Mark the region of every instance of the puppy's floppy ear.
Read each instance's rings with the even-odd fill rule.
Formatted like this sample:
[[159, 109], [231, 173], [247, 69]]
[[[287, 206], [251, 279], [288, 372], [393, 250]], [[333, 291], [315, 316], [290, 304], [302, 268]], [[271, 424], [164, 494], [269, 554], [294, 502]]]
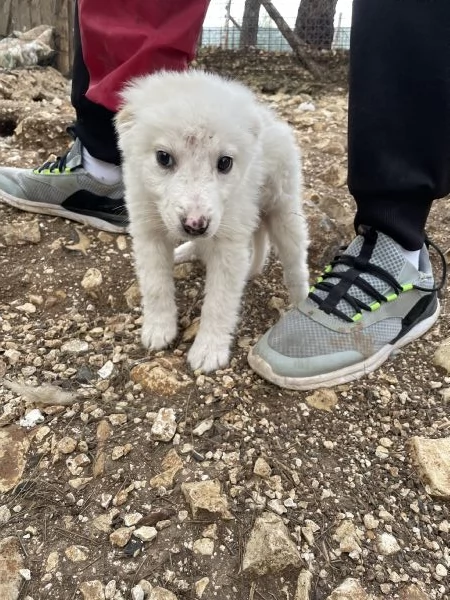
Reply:
[[262, 125], [262, 123], [260, 115], [259, 115], [254, 114], [249, 120], [249, 125], [248, 123], [250, 133], [254, 136], [255, 140], [259, 137], [261, 131]]

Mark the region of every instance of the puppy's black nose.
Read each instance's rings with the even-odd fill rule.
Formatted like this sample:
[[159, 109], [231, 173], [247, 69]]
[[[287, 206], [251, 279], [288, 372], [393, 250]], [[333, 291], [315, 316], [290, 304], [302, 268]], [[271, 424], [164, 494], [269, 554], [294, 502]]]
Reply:
[[187, 217], [181, 220], [184, 231], [190, 235], [197, 236], [204, 234], [207, 230], [209, 225], [209, 219], [202, 216], [197, 218]]

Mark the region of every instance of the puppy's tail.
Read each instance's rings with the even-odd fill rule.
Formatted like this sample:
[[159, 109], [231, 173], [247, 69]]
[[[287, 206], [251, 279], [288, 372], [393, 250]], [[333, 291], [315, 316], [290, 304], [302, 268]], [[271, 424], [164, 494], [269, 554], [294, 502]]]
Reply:
[[261, 221], [257, 229], [253, 234], [253, 249], [251, 266], [249, 272], [249, 277], [250, 279], [255, 277], [261, 273], [265, 265], [270, 248], [268, 232], [263, 221]]

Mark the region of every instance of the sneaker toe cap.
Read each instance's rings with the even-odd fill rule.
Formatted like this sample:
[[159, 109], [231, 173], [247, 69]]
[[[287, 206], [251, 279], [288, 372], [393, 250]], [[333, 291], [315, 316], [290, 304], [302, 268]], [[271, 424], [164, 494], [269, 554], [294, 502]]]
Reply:
[[288, 378], [301, 379], [329, 374], [351, 366], [364, 360], [364, 356], [356, 350], [349, 350], [334, 352], [330, 349], [330, 353], [320, 355], [300, 357], [296, 356], [287, 356], [270, 344], [270, 336], [271, 330], [269, 330], [250, 351], [249, 362], [253, 370], [268, 380], [278, 383], [277, 378]]
[[12, 168], [2, 168], [0, 171], [0, 193], [4, 192], [14, 197], [24, 198], [24, 192], [17, 179], [18, 169]]

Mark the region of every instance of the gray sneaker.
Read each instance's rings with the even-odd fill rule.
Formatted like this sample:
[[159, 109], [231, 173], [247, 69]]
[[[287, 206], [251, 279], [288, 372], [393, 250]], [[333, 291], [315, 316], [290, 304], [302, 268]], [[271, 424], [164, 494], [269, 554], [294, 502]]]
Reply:
[[83, 168], [81, 142], [76, 140], [65, 155], [53, 162], [48, 162], [36, 169], [0, 168], [0, 201], [21, 210], [35, 213], [58, 216], [110, 232], [126, 232], [128, 220], [124, 200], [124, 190], [122, 181], [111, 186], [96, 179]]
[[396, 350], [424, 334], [437, 320], [440, 309], [437, 292], [445, 282], [445, 260], [437, 248], [443, 260], [444, 276], [440, 287], [435, 286], [426, 245], [421, 250], [418, 270], [405, 258], [397, 244], [390, 237], [367, 228], [348, 247], [343, 254], [336, 257], [311, 289], [308, 298], [297, 307], [289, 311], [263, 336], [249, 353], [248, 360], [251, 368], [264, 378], [281, 387], [300, 390], [307, 390], [338, 385], [358, 378], [376, 369]]

